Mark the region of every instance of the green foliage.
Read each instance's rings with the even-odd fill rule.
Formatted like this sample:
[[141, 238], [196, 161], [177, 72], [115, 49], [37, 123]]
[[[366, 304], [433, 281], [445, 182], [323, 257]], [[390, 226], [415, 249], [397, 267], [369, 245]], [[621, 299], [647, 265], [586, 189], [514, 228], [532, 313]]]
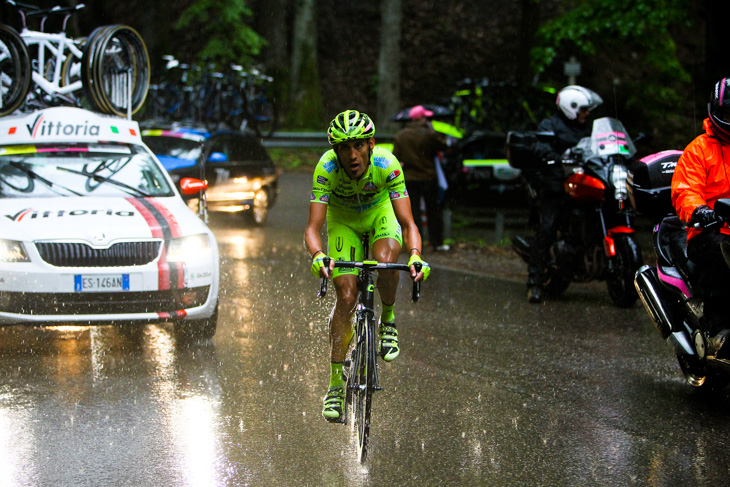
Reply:
[[690, 0], [573, 0], [573, 8], [543, 25], [536, 34], [536, 47], [532, 49], [531, 59], [534, 70], [538, 75], [559, 58], [563, 61], [571, 55], [580, 56], [598, 77], [604, 90], [613, 88], [615, 104], [622, 118], [629, 119], [643, 127], [657, 126], [656, 120], [663, 120], [665, 137], [682, 124], [680, 118], [691, 78], [677, 57], [675, 44], [670, 29], [687, 28], [690, 15]]
[[675, 54], [675, 45], [668, 30], [671, 25], [682, 22], [688, 17], [689, 8], [688, 0], [577, 0], [577, 7], [543, 25], [537, 33], [538, 45], [531, 54], [534, 69], [539, 73], [554, 61], [560, 48], [572, 48], [582, 54], [591, 56], [603, 51], [620, 48], [626, 44], [646, 54], [646, 61], [654, 68], [658, 69], [660, 73], [677, 77], [683, 81], [689, 80], [689, 76], [679, 62]]
[[259, 54], [266, 41], [246, 24], [246, 20], [251, 19], [252, 13], [244, 0], [197, 0], [182, 12], [175, 26], [175, 30], [188, 30], [197, 33], [196, 37], [206, 42], [196, 54], [198, 62], [215, 63], [221, 66], [234, 63], [246, 66], [251, 64], [254, 57]]
[[268, 150], [270, 155], [277, 165], [286, 172], [298, 172], [311, 173], [322, 155], [327, 149], [326, 135], [324, 130], [321, 130], [323, 143], [322, 147], [304, 148], [269, 148]]

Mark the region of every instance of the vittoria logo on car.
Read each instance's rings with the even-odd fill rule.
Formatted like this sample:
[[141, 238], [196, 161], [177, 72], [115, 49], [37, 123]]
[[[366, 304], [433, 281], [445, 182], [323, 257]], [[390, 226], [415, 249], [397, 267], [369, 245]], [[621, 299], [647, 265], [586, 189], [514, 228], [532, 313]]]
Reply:
[[90, 125], [87, 120], [82, 123], [72, 124], [52, 121], [45, 121], [43, 115], [39, 115], [32, 125], [26, 125], [29, 134], [34, 138], [40, 136], [61, 135], [65, 135], [69, 136], [74, 135], [92, 136], [99, 135], [100, 128], [99, 125]]
[[81, 209], [66, 211], [68, 210], [49, 210], [41, 211], [30, 208], [26, 208], [14, 214], [7, 214], [4, 216], [13, 221], [18, 222], [23, 220], [27, 220], [49, 218], [56, 218], [73, 216], [96, 215], [129, 217], [134, 216], [136, 212], [127, 210], [95, 209], [91, 210]]

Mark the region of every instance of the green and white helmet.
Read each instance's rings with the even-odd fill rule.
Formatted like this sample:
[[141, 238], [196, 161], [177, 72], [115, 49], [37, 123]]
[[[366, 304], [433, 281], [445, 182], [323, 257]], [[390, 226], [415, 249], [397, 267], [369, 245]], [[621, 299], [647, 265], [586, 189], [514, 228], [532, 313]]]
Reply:
[[357, 139], [368, 139], [374, 136], [375, 132], [375, 128], [374, 124], [368, 115], [355, 110], [347, 110], [337, 115], [331, 122], [327, 131], [328, 139], [330, 145], [335, 145], [347, 141]]

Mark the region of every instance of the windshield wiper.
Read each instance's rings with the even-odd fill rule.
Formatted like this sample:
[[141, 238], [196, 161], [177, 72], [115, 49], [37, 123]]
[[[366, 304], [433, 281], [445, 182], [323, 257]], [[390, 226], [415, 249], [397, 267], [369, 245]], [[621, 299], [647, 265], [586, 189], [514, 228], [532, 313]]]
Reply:
[[80, 175], [85, 176], [99, 182], [108, 183], [118, 186], [125, 190], [128, 194], [145, 197], [149, 197], [152, 196], [148, 193], [132, 186], [109, 177], [103, 176], [97, 174], [80, 171], [63, 167], [58, 167], [58, 170], [60, 170]]
[[64, 190], [77, 196], [81, 196], [81, 194], [69, 188], [62, 185], [56, 184], [40, 175], [22, 163], [17, 161], [9, 161], [9, 164], [14, 167], [28, 175], [31, 179], [40, 181], [45, 184], [55, 192], [60, 195], [64, 196], [60, 192], [56, 191], [55, 187], [61, 188]]

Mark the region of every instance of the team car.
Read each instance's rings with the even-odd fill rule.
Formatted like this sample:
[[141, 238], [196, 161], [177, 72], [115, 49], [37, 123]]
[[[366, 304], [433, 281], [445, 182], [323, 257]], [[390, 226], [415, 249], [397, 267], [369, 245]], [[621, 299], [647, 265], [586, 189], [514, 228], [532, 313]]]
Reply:
[[[207, 182], [206, 198], [208, 212], [241, 213], [245, 220], [256, 225], [263, 225], [270, 209], [276, 201], [278, 194], [279, 171], [258, 138], [251, 133], [236, 131], [220, 131], [212, 133], [192, 128], [172, 127], [166, 129], [156, 128], [145, 128], [141, 134], [145, 144], [155, 153], [175, 182], [187, 177], [199, 178]], [[190, 206], [195, 207], [194, 200]]]
[[[219, 255], [215, 237], [203, 221], [187, 207], [164, 168], [142, 141], [137, 122], [101, 115], [80, 108], [56, 107], [18, 116], [0, 117], [0, 325], [23, 323], [45, 325], [110, 322], [126, 326], [153, 321], [172, 321], [178, 336], [210, 338], [214, 335], [218, 317]], [[190, 179], [180, 182], [184, 192], [197, 193], [204, 188], [204, 181]]]

